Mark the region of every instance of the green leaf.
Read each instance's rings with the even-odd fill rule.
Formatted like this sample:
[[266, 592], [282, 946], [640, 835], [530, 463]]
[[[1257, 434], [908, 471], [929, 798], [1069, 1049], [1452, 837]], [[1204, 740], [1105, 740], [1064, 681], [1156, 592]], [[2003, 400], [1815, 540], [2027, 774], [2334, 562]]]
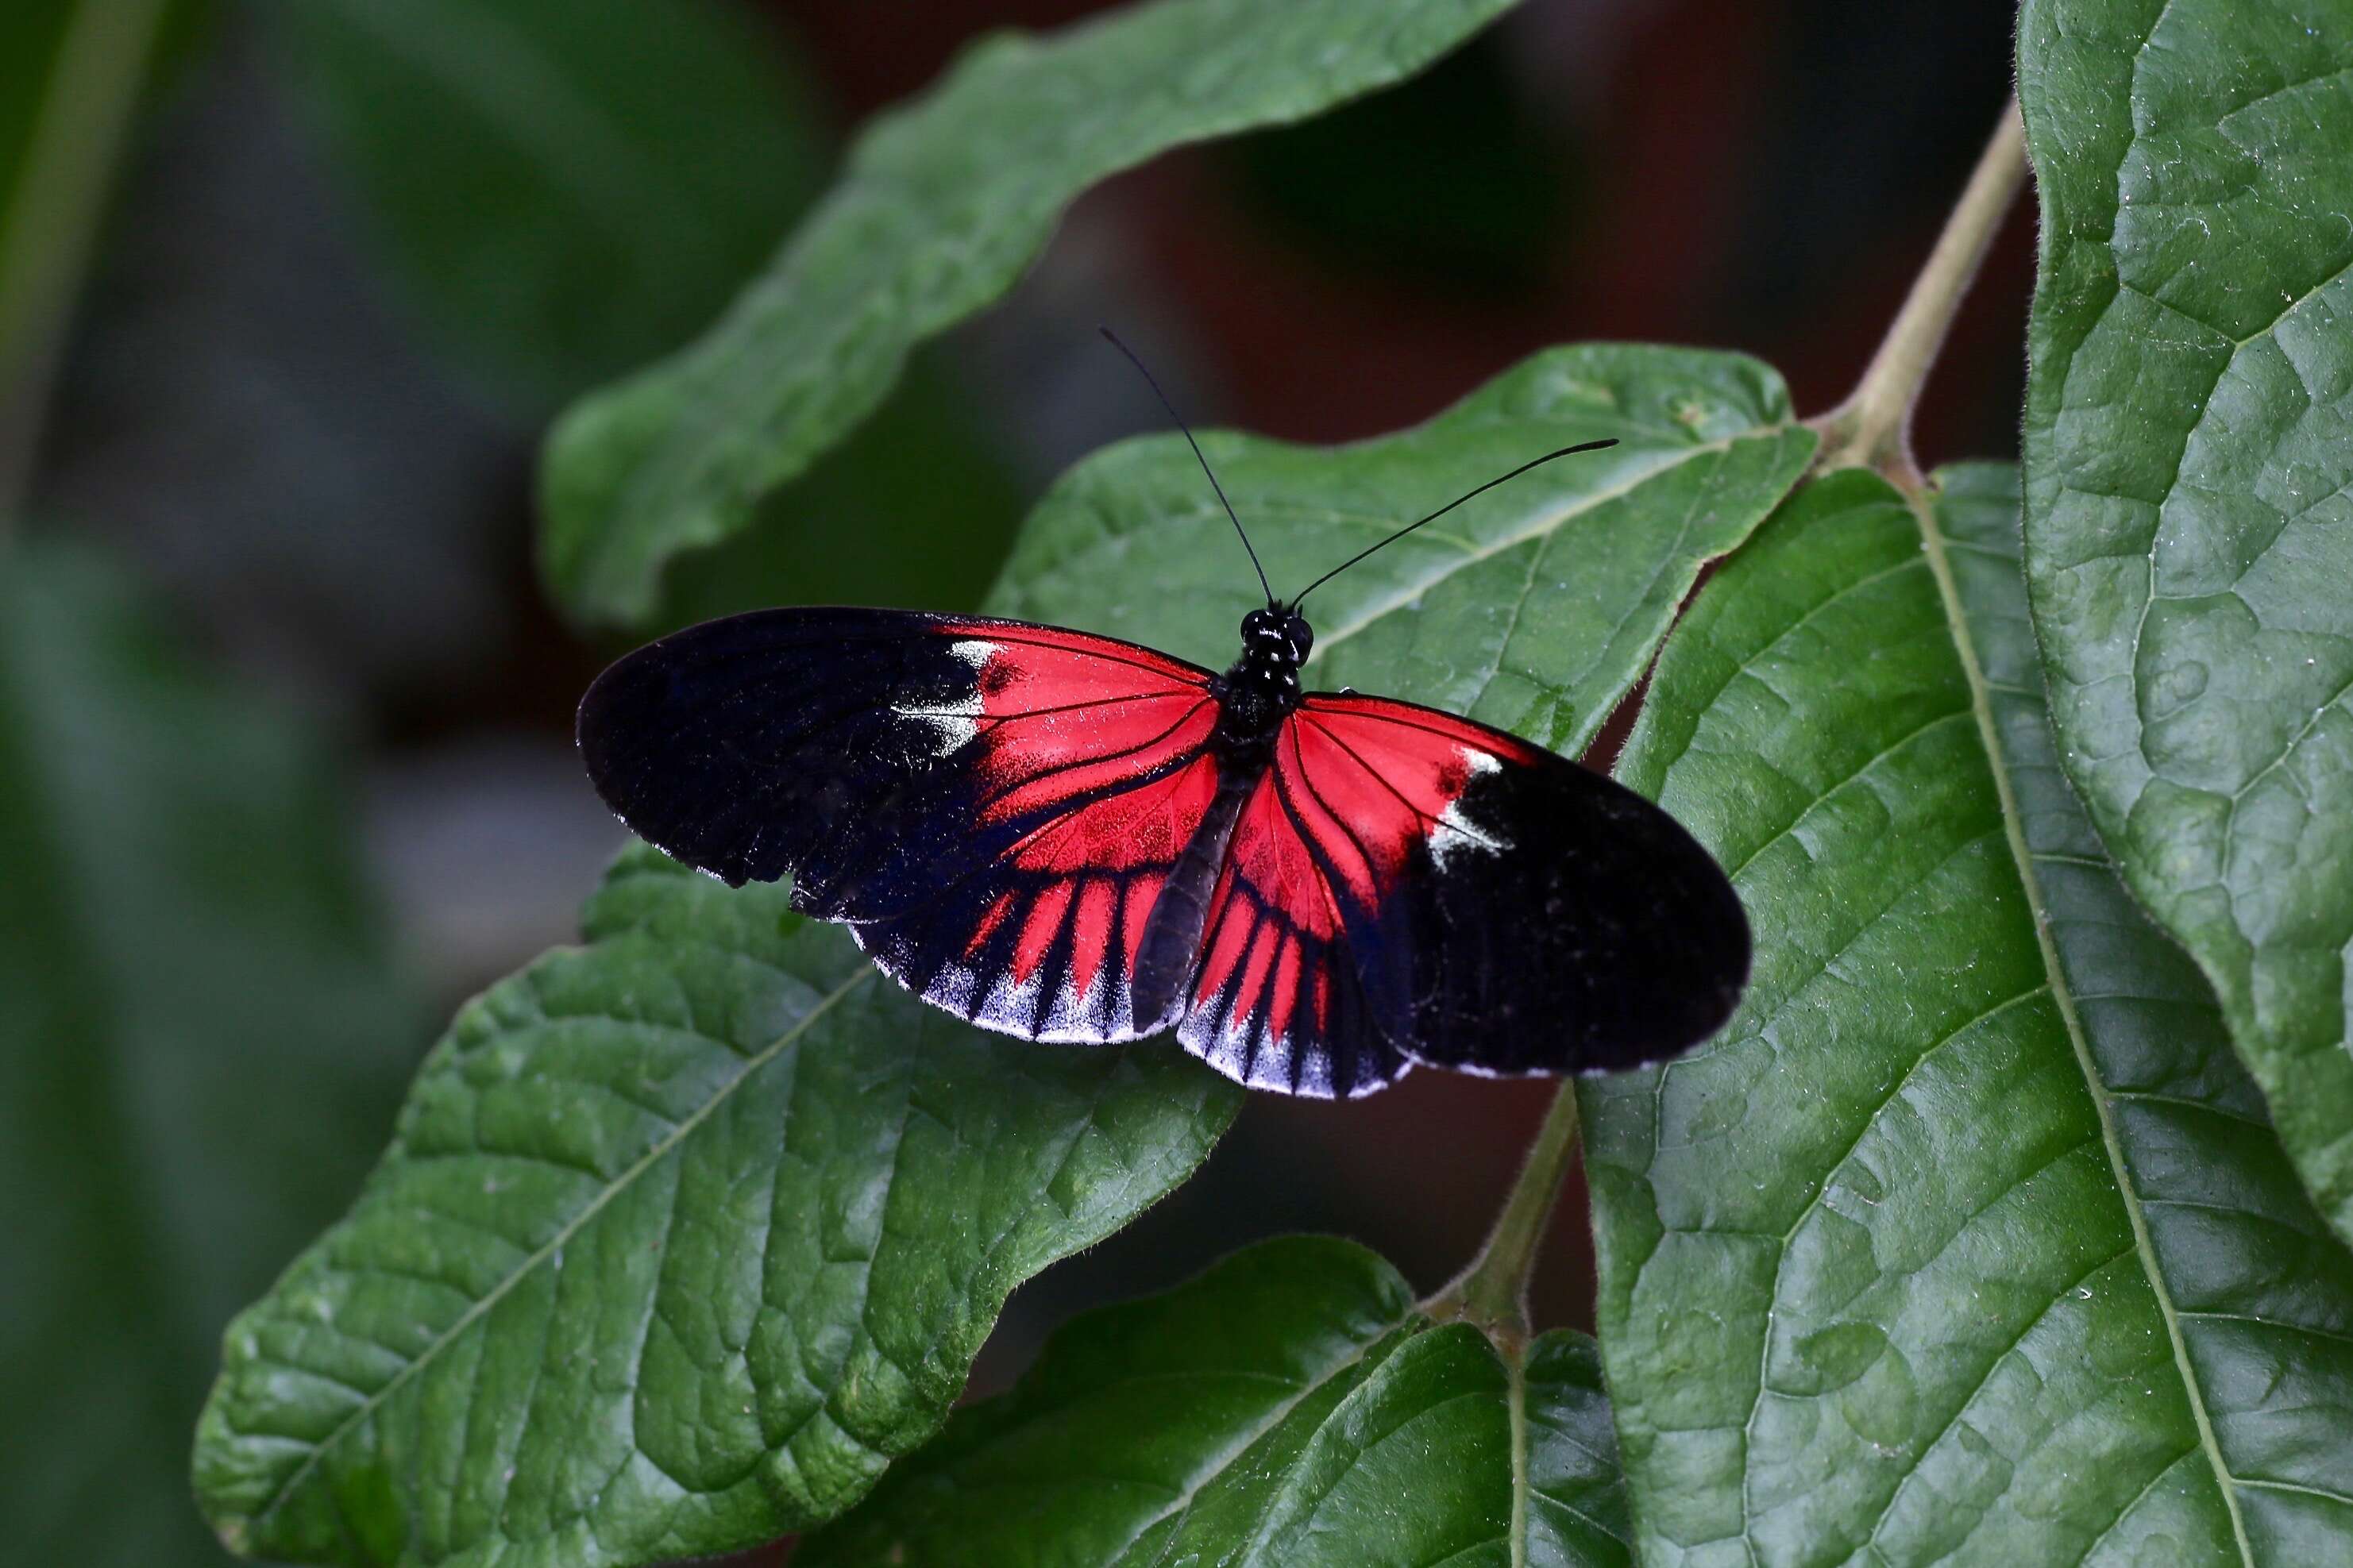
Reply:
[[[1232, 1112], [1239, 1093], [1160, 1041], [1121, 1051], [1068, 1051], [978, 1035], [879, 981], [839, 931], [791, 928], [777, 888], [730, 893], [649, 855], [627, 860], [590, 911], [588, 950], [549, 957], [468, 1010], [417, 1085], [392, 1157], [362, 1205], [235, 1331], [198, 1456], [207, 1508], [248, 1550], [302, 1558], [475, 1562], [520, 1547], [614, 1563], [719, 1550], [828, 1518], [935, 1427], [1008, 1289], [1052, 1258], [1109, 1233], [1192, 1169]], [[1330, 584], [1331, 674], [1424, 699], [1480, 698], [1543, 737], [1578, 741], [1639, 676], [1703, 555], [1730, 547], [1772, 507], [1812, 450], [1771, 373], [1736, 356], [1604, 347], [1544, 354], [1421, 430], [1339, 453], [1221, 437], [1234, 495], [1255, 508], [1270, 563], [1302, 574], [1362, 545], [1370, 517], [1403, 521], [1552, 445], [1615, 433], [1625, 447], [1539, 470]], [[1151, 615], [1178, 649], [1219, 658], [1245, 605], [1245, 561], [1179, 439], [1132, 442], [1083, 466], [1039, 509], [994, 605], [1127, 631]], [[1526, 633], [1479, 628], [1478, 574], [1499, 562], [1530, 612]], [[1483, 676], [1419, 654], [1413, 603], [1449, 613]], [[889, 1163], [912, 1106], [924, 1159], [892, 1184]], [[871, 1255], [891, 1287], [866, 1304], [854, 1289]], [[586, 1257], [586, 1280], [565, 1294], [557, 1258]], [[1539, 702], [1525, 695], [1536, 668], [1552, 683]]]
[[[1793, 423], [1779, 377], [1741, 355], [1627, 345], [1589, 345], [1540, 353], [1419, 427], [1353, 446], [1320, 448], [1212, 432], [1202, 446], [1254, 542], [1277, 594], [1292, 594], [1391, 531], [1550, 448], [1611, 436], [1620, 447], [1561, 459], [1501, 487], [1318, 588], [1308, 607], [1318, 634], [1308, 672], [1316, 685], [1353, 685], [1463, 712], [1572, 754], [1581, 751], [1646, 666], [1704, 561], [1735, 548], [1797, 480], [1815, 447], [1813, 433]], [[1231, 524], [1179, 435], [1126, 441], [1082, 461], [1044, 500], [1019, 538], [988, 606], [1000, 614], [1092, 626], [1219, 667], [1229, 660], [1241, 616], [1264, 598]]]
[[459, 359], [528, 413], [544, 409], [679, 343], [709, 322], [817, 190], [825, 157], [800, 85], [787, 78], [779, 41], [739, 4], [687, 0], [269, 0], [262, 6], [275, 60], [360, 197], [370, 226], [427, 323]]
[[51, 546], [12, 550], [0, 563], [0, 1191], [11, 1195], [0, 1259], [0, 1397], [13, 1436], [0, 1487], [13, 1562], [158, 1565], [219, 1562], [186, 1498], [186, 1442], [227, 1319], [357, 1184], [420, 1038], [355, 876], [351, 835], [317, 745], [278, 713], [192, 668], [112, 568], [86, 552]]
[[830, 1517], [938, 1426], [1010, 1289], [1049, 1263], [1113, 1231], [1190, 1173], [1234, 1114], [1240, 1091], [1164, 1044], [1073, 1051], [984, 1036], [880, 979], [843, 932], [793, 917], [780, 885], [730, 890], [640, 849], [620, 861], [585, 916], [587, 947], [549, 954], [465, 1008], [414, 1086], [392, 1150], [358, 1205], [227, 1332], [223, 1376], [200, 1428], [195, 1473], [205, 1509], [233, 1546], [263, 1555], [343, 1563], [637, 1564], [751, 1544]]
[[1343, 1240], [1288, 1237], [1248, 1249], [1166, 1296], [1097, 1310], [1060, 1331], [1014, 1392], [957, 1413], [940, 1439], [892, 1472], [864, 1506], [799, 1549], [801, 1568], [855, 1568], [889, 1562], [965, 1568], [1056, 1561], [1126, 1568], [1176, 1563], [1222, 1565], [1627, 1564], [1630, 1530], [1592, 1342], [1567, 1331], [1543, 1335], [1514, 1358], [1464, 1322], [1432, 1328], [1417, 1311], [1409, 1285], [1383, 1259]]
[[2028, 574], [2065, 766], [2136, 895], [2190, 951], [2211, 982], [2299, 1171], [2340, 1235], [2353, 1237], [2353, 1050], [2348, 1050], [2347, 957], [2353, 950], [2353, 447], [2346, 437], [2353, 405], [2353, 14], [2339, 5], [2206, 0], [2036, 3], [2021, 16], [2021, 92], [2044, 208], [2026, 426]]
[[1934, 513], [1916, 515], [1884, 480], [1849, 469], [1804, 489], [1710, 584], [1663, 654], [1623, 773], [1679, 815], [1725, 862], [1758, 922], [1755, 981], [1717, 1043], [1660, 1071], [1600, 1079], [1583, 1089], [1599, 1262], [1601, 1340], [1645, 1556], [1662, 1562], [2324, 1563], [2353, 1551], [2353, 1263], [2301, 1194], [2195, 971], [2136, 910], [2054, 768], [2016, 559], [2013, 476], [1978, 466], [1943, 475]]
[[681, 353], [573, 407], [554, 432], [544, 458], [542, 567], [558, 599], [583, 620], [642, 624], [654, 611], [660, 569], [672, 556], [742, 531], [760, 497], [797, 475], [882, 399], [912, 347], [1001, 296], [1046, 241], [1062, 209], [1090, 184], [1181, 144], [1302, 118], [1416, 72], [1508, 7], [1507, 0], [1158, 0], [1044, 37], [1002, 34], [976, 48], [926, 97], [880, 120], [859, 140], [842, 180], [714, 329]]

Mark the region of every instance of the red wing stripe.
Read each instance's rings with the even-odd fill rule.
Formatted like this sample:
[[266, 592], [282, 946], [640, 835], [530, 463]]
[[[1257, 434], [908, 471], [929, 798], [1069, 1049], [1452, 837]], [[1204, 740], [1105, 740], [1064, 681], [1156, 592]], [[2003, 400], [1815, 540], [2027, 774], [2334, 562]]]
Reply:
[[[1232, 951], [1235, 939], [1228, 934], [1229, 924], [1240, 900], [1234, 893], [1235, 877], [1230, 860], [1212, 890], [1212, 920], [1203, 937], [1193, 994], [1199, 1001], [1201, 984], [1219, 984], [1231, 978], [1242, 954]], [[1240, 940], [1247, 942], [1246, 931]]]
[[1307, 697], [1301, 712], [1377, 722], [1430, 734], [1513, 761], [1526, 761], [1537, 748], [1516, 736], [1474, 721], [1414, 707], [1393, 700], [1345, 697], [1330, 693], [1316, 693]]
[[1244, 989], [1252, 980], [1261, 937], [1273, 929], [1273, 923], [1261, 915], [1251, 920], [1247, 927], [1242, 948], [1222, 1000], [1218, 1017], [1219, 1032], [1223, 1033], [1230, 1027], [1236, 1016], [1248, 1017], [1250, 1009], [1242, 1005]]
[[[1354, 826], [1325, 800], [1302, 761], [1298, 780], [1315, 799], [1315, 807], [1332, 820], [1365, 865], [1363, 880], [1344, 875], [1333, 856], [1293, 798], [1286, 769], [1280, 765], [1268, 770], [1275, 790], [1275, 801], [1308, 854], [1332, 921], [1331, 931], [1345, 930], [1334, 888], [1340, 885], [1363, 897], [1368, 910], [1381, 897], [1381, 865]], [[1292, 757], [1299, 757], [1299, 742], [1292, 740]]]
[[[1366, 883], [1376, 890], [1368, 904], [1377, 900], [1381, 863], [1353, 824], [1326, 799], [1308, 769], [1295, 731], [1287, 731], [1299, 780], [1316, 805], [1347, 839], [1365, 867]], [[1290, 794], [1282, 768], [1272, 769], [1280, 801], [1311, 852], [1321, 859], [1325, 875], [1327, 899], [1331, 893], [1331, 881], [1339, 869], [1324, 849], [1320, 837], [1309, 829]], [[1356, 883], [1342, 875], [1338, 880], [1353, 888]], [[1340, 923], [1335, 902], [1333, 910], [1335, 930]], [[1359, 758], [1355, 759], [1370, 773], [1374, 771]]]
[[1124, 787], [1106, 787], [1034, 826], [989, 860], [970, 868], [940, 885], [936, 894], [943, 896], [973, 879], [1010, 862], [1024, 849], [1051, 835], [1075, 829], [1085, 809], [1104, 800], [1161, 783], [1200, 763], [1205, 749], [1197, 747], [1146, 773]]
[[[1315, 725], [1319, 733], [1353, 760], [1407, 811], [1430, 826], [1440, 826], [1440, 819], [1414, 804], [1378, 769], [1327, 725], [1319, 722]], [[1442, 731], [1420, 726], [1403, 726], [1452, 740]], [[1303, 757], [1299, 763], [1303, 778], [1308, 778], [1305, 763]], [[1319, 804], [1324, 804], [1327, 811], [1332, 809], [1317, 791]], [[1309, 788], [1314, 789], [1313, 781], [1309, 779]], [[1300, 717], [1308, 717], [1303, 710]]]
[[[984, 820], [994, 815], [1004, 803], [1047, 782], [1082, 769], [1115, 769], [1115, 764], [1144, 754], [1164, 744], [1192, 722], [1210, 700], [1204, 698], [1193, 703], [1177, 720], [1149, 739], [1116, 751], [1071, 758], [1027, 773], [996, 794], [983, 797], [977, 804], [977, 813]], [[1068, 795], [1050, 797], [1038, 805], [1060, 806], [1079, 799], [1090, 790], [1100, 788], [1103, 795], [1135, 788], [1161, 775], [1158, 769], [1141, 776], [1116, 776], [1101, 786], [1086, 785]], [[1000, 724], [1008, 724], [1034, 716], [1029, 713], [1001, 715]], [[1184, 761], [1199, 750], [1188, 747]]]
[[1060, 653], [1074, 653], [1142, 670], [1164, 678], [1176, 687], [1206, 689], [1210, 672], [1188, 663], [1114, 639], [1077, 632], [1062, 638], [1035, 635], [1041, 630], [1052, 630], [1022, 623], [981, 619], [935, 622], [937, 633], [963, 640], [979, 640], [1039, 648]]
[[1131, 973], [1141, 952], [1152, 907], [1167, 880], [1166, 870], [1157, 875], [1132, 871], [1122, 879], [1120, 912], [1121, 963], [1123, 977]]
[[[1278, 801], [1305, 847], [1319, 873], [1317, 879], [1335, 934], [1346, 931], [1335, 890], [1335, 880], [1346, 885], [1347, 879], [1337, 875], [1337, 868], [1317, 837], [1310, 831], [1295, 805], [1280, 769], [1273, 770]], [[1376, 873], [1377, 864], [1352, 827], [1318, 797], [1318, 805], [1338, 823], [1366, 864], [1368, 878]], [[1301, 777], [1311, 794], [1316, 794], [1312, 779], [1307, 778], [1303, 768]]]
[[1082, 884], [1076, 905], [1074, 941], [1070, 978], [1071, 989], [1082, 1001], [1092, 992], [1105, 965], [1113, 955], [1118, 931], [1116, 909], [1118, 894], [1110, 877], [1091, 878]]

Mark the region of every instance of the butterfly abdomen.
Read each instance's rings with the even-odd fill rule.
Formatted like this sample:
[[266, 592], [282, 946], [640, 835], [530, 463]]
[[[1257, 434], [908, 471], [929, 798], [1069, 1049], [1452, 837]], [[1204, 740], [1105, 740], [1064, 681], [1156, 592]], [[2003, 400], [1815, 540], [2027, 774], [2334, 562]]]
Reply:
[[1221, 763], [1218, 791], [1211, 805], [1167, 875], [1148, 920], [1137, 954], [1132, 990], [1136, 1017], [1162, 1019], [1161, 1027], [1172, 1026], [1180, 1015], [1198, 963], [1210, 905], [1236, 821], [1264, 770], [1263, 759], [1255, 772]]

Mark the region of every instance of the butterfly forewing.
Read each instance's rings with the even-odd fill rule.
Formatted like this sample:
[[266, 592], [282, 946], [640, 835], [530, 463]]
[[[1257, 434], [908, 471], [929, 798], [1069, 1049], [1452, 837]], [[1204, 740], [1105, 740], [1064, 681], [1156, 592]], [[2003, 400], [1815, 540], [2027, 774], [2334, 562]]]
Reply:
[[1203, 670], [1129, 644], [1024, 623], [887, 611], [795, 608], [754, 613], [691, 628], [637, 651], [601, 676], [582, 703], [578, 738], [591, 775], [607, 800], [643, 837], [733, 883], [794, 875], [796, 905], [818, 917], [845, 921], [884, 967], [931, 999], [991, 1026], [1040, 1038], [1111, 1039], [1166, 1026], [1165, 1017], [1134, 1018], [1126, 983], [1141, 923], [1216, 790], [1217, 769], [1205, 750], [1216, 716]]

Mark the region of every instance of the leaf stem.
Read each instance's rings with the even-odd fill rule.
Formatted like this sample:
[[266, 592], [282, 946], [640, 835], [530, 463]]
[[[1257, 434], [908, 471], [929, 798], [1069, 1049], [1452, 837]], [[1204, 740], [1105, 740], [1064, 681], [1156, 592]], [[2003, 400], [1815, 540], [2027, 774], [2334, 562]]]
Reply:
[[1467, 1321], [1480, 1328], [1506, 1351], [1515, 1354], [1531, 1335], [1525, 1298], [1534, 1265], [1568, 1168], [1577, 1150], [1580, 1124], [1574, 1079], [1564, 1078], [1484, 1247], [1466, 1269], [1421, 1307], [1425, 1315], [1436, 1321]]
[[35, 115], [18, 181], [0, 211], [0, 534], [12, 527], [29, 484], [71, 304], [96, 235], [112, 167], [136, 102], [164, 10], [164, 0], [84, 0], [74, 10], [57, 46], [46, 92]]
[[1919, 472], [1911, 447], [1911, 426], [1919, 394], [1988, 247], [2023, 183], [2027, 171], [2021, 111], [2015, 95], [2006, 103], [1991, 137], [1909, 294], [1852, 393], [1835, 408], [1810, 422], [1823, 438], [1817, 471], [1859, 466], [1875, 469], [1908, 491], [1919, 489]]

